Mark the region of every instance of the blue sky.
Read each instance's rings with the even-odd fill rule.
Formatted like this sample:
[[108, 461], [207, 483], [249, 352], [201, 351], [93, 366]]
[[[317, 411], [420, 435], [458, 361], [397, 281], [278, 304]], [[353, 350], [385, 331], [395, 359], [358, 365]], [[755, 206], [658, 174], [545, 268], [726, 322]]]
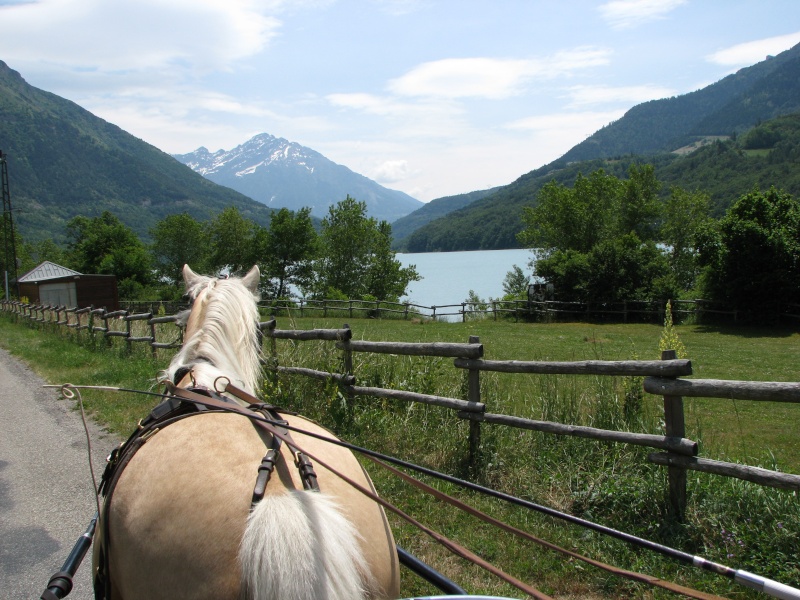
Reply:
[[800, 42], [800, 2], [796, 0], [498, 0], [494, 2], [461, 0], [0, 0], [0, 58], [35, 86], [65, 97], [168, 153], [186, 153], [203, 145], [210, 150], [230, 149], [263, 131], [308, 146], [350, 169], [424, 201], [504, 184], [553, 160], [637, 103], [691, 92]]

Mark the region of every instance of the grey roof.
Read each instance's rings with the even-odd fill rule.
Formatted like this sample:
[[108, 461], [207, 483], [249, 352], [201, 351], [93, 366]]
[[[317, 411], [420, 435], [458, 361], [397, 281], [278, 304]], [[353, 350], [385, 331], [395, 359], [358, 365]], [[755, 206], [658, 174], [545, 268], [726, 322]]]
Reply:
[[56, 264], [49, 261], [45, 261], [32, 270], [18, 278], [18, 282], [38, 282], [46, 280], [55, 279], [77, 275], [81, 275], [81, 273]]

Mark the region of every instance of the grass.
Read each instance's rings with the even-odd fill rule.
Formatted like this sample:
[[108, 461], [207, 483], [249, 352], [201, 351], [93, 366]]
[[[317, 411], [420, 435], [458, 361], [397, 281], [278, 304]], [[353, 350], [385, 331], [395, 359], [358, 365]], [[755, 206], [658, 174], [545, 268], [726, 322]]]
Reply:
[[[794, 586], [800, 585], [800, 503], [796, 494], [689, 471], [689, 503], [685, 524], [672, 522], [665, 511], [665, 469], [647, 463], [644, 449], [484, 425], [480, 460], [476, 469], [465, 462], [467, 425], [445, 409], [343, 395], [337, 387], [312, 380], [272, 376], [264, 383], [266, 396], [330, 426], [348, 441], [476, 481], [524, 498], [735, 567], [743, 568]], [[519, 324], [481, 320], [464, 323], [354, 319], [349, 321], [356, 339], [416, 342], [466, 342], [470, 336], [479, 336], [487, 359], [558, 360], [657, 358], [661, 327], [651, 325]], [[660, 598], [672, 595], [634, 584], [485, 526], [421, 494], [369, 465], [379, 493], [412, 515], [557, 598]], [[659, 431], [660, 398], [646, 395], [629, 399], [636, 382], [621, 378], [481, 374], [483, 399], [491, 412], [648, 432]], [[688, 436], [701, 442], [701, 456], [738, 461], [800, 474], [797, 405], [709, 399], [686, 399]], [[4, 317], [0, 319], [0, 344], [32, 365], [48, 381], [113, 385], [142, 389], [151, 386], [170, 356], [163, 352], [155, 362], [143, 349], [128, 357], [119, 345], [104, 351], [85, 337], [76, 345], [74, 333], [46, 333]], [[520, 510], [437, 482], [435, 486], [539, 537], [599, 560], [733, 598], [756, 598], [756, 594], [717, 576], [708, 574], [533, 512]], [[696, 378], [797, 381], [800, 334], [770, 330], [676, 326], [692, 361]], [[464, 398], [464, 374], [445, 359], [355, 354], [354, 369], [360, 385], [380, 386]], [[391, 516], [397, 542], [474, 593], [517, 597], [519, 593], [452, 555]], [[100, 421], [124, 436], [145, 413], [152, 399], [87, 392], [87, 404]], [[342, 368], [341, 355], [330, 343], [277, 341], [279, 363], [335, 371]], [[280, 318], [279, 329], [340, 328], [347, 319]], [[435, 594], [435, 590], [404, 571], [403, 595]]]

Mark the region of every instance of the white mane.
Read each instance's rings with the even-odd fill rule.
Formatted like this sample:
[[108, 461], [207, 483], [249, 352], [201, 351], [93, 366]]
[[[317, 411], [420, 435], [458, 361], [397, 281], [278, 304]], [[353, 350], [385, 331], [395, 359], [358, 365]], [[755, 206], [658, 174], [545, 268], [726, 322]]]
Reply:
[[[191, 367], [194, 380], [197, 385], [214, 389], [214, 381], [219, 377], [226, 377], [234, 385], [254, 394], [257, 390], [261, 375], [260, 362], [260, 346], [257, 333], [259, 316], [257, 306], [258, 295], [250, 289], [253, 271], [244, 278], [216, 279], [195, 274], [186, 266], [184, 273], [189, 297], [193, 299], [192, 313], [188, 322], [190, 332], [181, 349], [172, 360], [166, 372], [169, 379], [174, 381], [176, 373], [183, 367]], [[257, 284], [259, 273], [255, 268], [255, 281]]]

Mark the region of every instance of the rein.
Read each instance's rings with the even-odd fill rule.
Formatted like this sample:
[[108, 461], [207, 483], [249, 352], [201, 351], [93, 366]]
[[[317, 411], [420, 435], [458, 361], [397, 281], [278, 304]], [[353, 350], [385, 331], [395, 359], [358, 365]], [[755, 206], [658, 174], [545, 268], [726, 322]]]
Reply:
[[[722, 600], [720, 596], [702, 592], [651, 576], [619, 568], [581, 555], [548, 542], [496, 519], [396, 469], [376, 457], [381, 455], [356, 446], [293, 428], [284, 421], [276, 423], [259, 420], [245, 409], [235, 404], [218, 405], [215, 399], [209, 399], [194, 392], [167, 384], [171, 392], [187, 401], [201, 403], [248, 416], [257, 426], [261, 426], [275, 438], [282, 439], [296, 452], [300, 451], [291, 439], [287, 429], [285, 435], [275, 426], [279, 424], [301, 433], [358, 451], [374, 462], [421, 490], [465, 512], [521, 538], [587, 563], [616, 575], [647, 584], [700, 600]], [[459, 544], [426, 526], [373, 492], [349, 478], [313, 454], [304, 453], [313, 460], [368, 497], [424, 532], [453, 553], [492, 573], [507, 583], [537, 599], [546, 600], [550, 597], [499, 569]], [[229, 383], [224, 391], [252, 405], [262, 401]], [[393, 458], [392, 462], [402, 462]]]
[[[520, 537], [620, 576], [666, 589], [690, 597], [705, 600], [722, 598], [701, 592], [650, 576], [617, 568], [559, 547], [501, 522], [457, 500], [386, 464], [393, 463], [499, 499], [586, 527], [636, 545], [641, 546], [703, 569], [740, 581], [752, 575], [744, 571], [738, 570], [628, 534], [500, 492], [361, 447], [294, 427], [281, 419], [272, 419], [254, 408], [265, 405], [261, 400], [229, 383], [224, 391], [251, 405], [247, 408], [226, 400], [176, 386], [172, 382], [164, 381], [168, 394], [130, 389], [106, 387], [102, 389], [159, 396], [166, 399], [155, 410], [169, 402], [174, 406], [182, 405], [181, 401], [203, 408], [236, 413], [246, 417], [292, 449], [293, 454], [301, 450], [288, 434], [292, 431], [349, 449], [365, 456], [418, 488], [475, 516], [500, 527]], [[422, 524], [373, 492], [350, 479], [318, 457], [305, 453], [307, 457], [323, 466], [363, 494], [417, 527], [456, 554], [477, 564], [512, 585], [536, 598], [549, 598], [530, 586], [511, 577], [466, 549]], [[197, 412], [195, 411], [165, 419], [162, 426]], [[110, 469], [108, 464], [100, 488], [107, 495], [106, 476]], [[128, 443], [113, 451], [108, 461], [117, 462], [115, 454]], [[119, 472], [120, 468], [116, 465], [113, 471]], [[93, 386], [70, 386], [76, 388]]]

